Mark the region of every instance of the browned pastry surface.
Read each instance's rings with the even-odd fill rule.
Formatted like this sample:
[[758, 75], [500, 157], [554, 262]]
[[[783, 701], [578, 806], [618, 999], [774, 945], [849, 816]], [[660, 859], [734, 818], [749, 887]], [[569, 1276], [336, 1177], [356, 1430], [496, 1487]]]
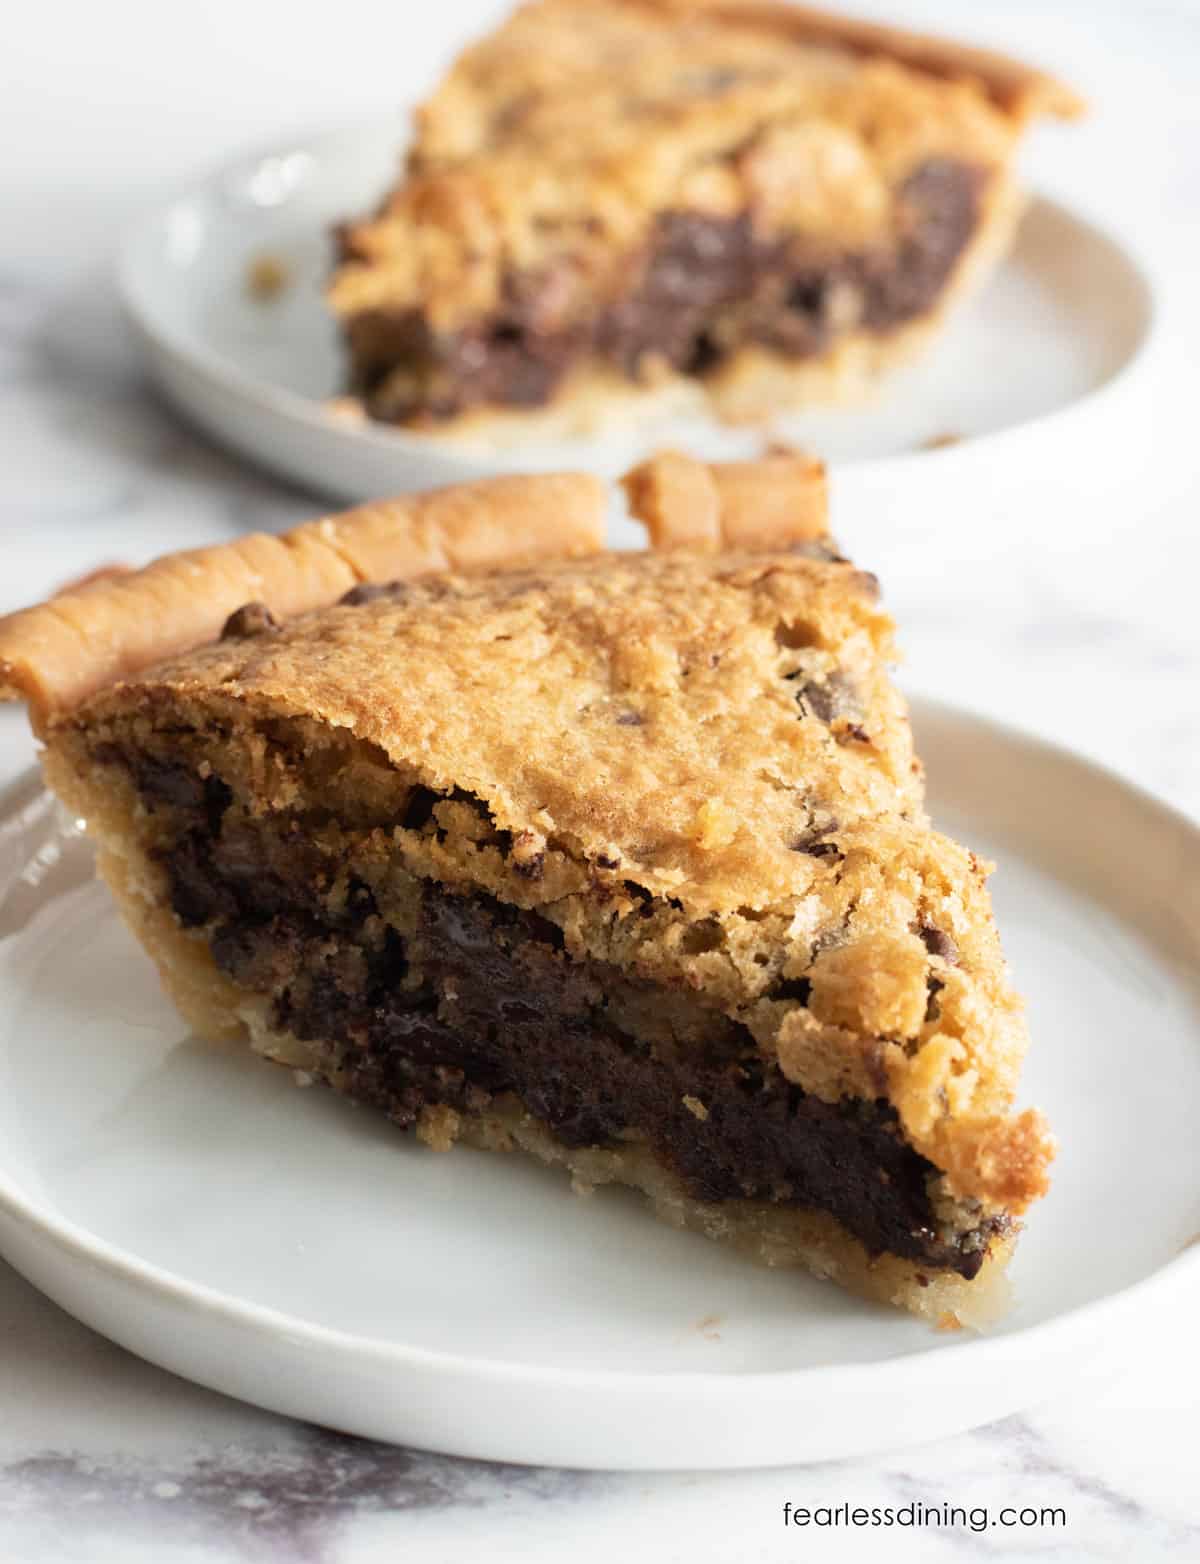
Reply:
[[1075, 114], [1080, 102], [1053, 78], [994, 54], [784, 5], [688, 0], [536, 0], [462, 55], [420, 113], [405, 175], [373, 215], [346, 225], [329, 298], [346, 328], [354, 388], [378, 419], [489, 434], [491, 414], [525, 412], [570, 403], [585, 424], [637, 386], [662, 386], [677, 376], [703, 387], [727, 417], [759, 416], [808, 393], [815, 365], [853, 380], [909, 350], [943, 305], [1002, 248], [1016, 211], [1008, 165], [1023, 124], [1035, 113]]
[[70, 706], [94, 690], [151, 662], [216, 636], [231, 613], [241, 605], [268, 596], [281, 617], [329, 604], [358, 583], [416, 576], [435, 571], [595, 552], [603, 543], [606, 501], [602, 485], [585, 474], [498, 478], [364, 506], [347, 513], [310, 522], [280, 536], [252, 534], [226, 544], [168, 555], [139, 571], [88, 578], [31, 609], [0, 617], [0, 699], [25, 699], [39, 723], [55, 709]]

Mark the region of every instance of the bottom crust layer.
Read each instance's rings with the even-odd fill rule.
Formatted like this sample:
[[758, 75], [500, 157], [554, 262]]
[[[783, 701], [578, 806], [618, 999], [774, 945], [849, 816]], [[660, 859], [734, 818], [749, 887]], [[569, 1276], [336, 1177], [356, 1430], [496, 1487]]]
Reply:
[[[733, 1246], [744, 1258], [769, 1268], [800, 1269], [871, 1301], [902, 1308], [942, 1330], [983, 1329], [1001, 1317], [1011, 1301], [1011, 1287], [1004, 1272], [1012, 1249], [1012, 1239], [995, 1242], [978, 1275], [970, 1282], [950, 1272], [931, 1272], [893, 1255], [873, 1256], [834, 1219], [822, 1212], [750, 1200], [711, 1204], [695, 1199], [645, 1146], [636, 1143], [614, 1148], [570, 1147], [558, 1139], [513, 1097], [494, 1099], [485, 1110], [465, 1112], [443, 1108], [426, 1109], [417, 1127], [418, 1137], [434, 1151], [447, 1151], [458, 1141], [489, 1151], [520, 1151], [568, 1171], [575, 1193], [588, 1197], [604, 1185], [625, 1186], [646, 1196], [655, 1217], [669, 1224]], [[276, 1063], [305, 1068], [289, 1040], [280, 1059], [264, 1038], [257, 1049]]]

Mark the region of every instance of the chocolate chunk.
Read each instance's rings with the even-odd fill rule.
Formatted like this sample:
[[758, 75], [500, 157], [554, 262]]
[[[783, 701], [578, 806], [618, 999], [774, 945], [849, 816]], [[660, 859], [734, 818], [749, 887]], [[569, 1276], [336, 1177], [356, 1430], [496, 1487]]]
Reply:
[[255, 601], [246, 604], [233, 612], [225, 622], [220, 637], [221, 641], [245, 639], [275, 632], [281, 627], [265, 604]]
[[830, 839], [840, 828], [840, 820], [826, 813], [818, 805], [818, 815], [822, 822], [802, 833], [791, 844], [791, 851], [801, 852], [817, 857], [845, 857], [838, 844]]
[[407, 595], [408, 587], [404, 581], [394, 581], [386, 583], [360, 583], [347, 591], [339, 601], [342, 606], [363, 606], [384, 599], [395, 601], [401, 600]]
[[930, 955], [941, 959], [950, 965], [958, 964], [959, 954], [957, 944], [949, 934], [937, 927], [923, 921], [917, 928], [917, 932]]
[[797, 700], [804, 712], [809, 713], [828, 725], [832, 721], [836, 708], [836, 692], [827, 684], [809, 680], [797, 693]]
[[[840, 720], [857, 718], [862, 712], [861, 699], [853, 680], [836, 668], [822, 680], [809, 679], [798, 689], [796, 698], [803, 712], [814, 716], [827, 725]], [[799, 675], [791, 674], [788, 679], [796, 679]]]
[[835, 733], [835, 739], [839, 744], [844, 745], [853, 742], [867, 745], [871, 744], [870, 736], [860, 724], [850, 723]]
[[961, 252], [973, 234], [987, 177], [985, 171], [949, 158], [930, 158], [917, 167], [903, 182], [899, 195], [901, 238], [893, 248], [858, 265], [865, 298], [863, 321], [866, 326], [886, 330], [927, 309], [946, 283]]
[[499, 315], [450, 335], [433, 332], [418, 311], [367, 311], [353, 318], [348, 326], [353, 372], [351, 389], [363, 396], [373, 416], [394, 422], [416, 417], [432, 422], [481, 403], [534, 407], [546, 403], [573, 362], [587, 349], [587, 333], [578, 326], [553, 329], [537, 322], [536, 290], [531, 279], [510, 278], [505, 286], [507, 297]]
[[644, 719], [642, 715], [635, 711], [624, 711], [617, 716], [616, 720], [618, 725], [627, 726], [640, 726], [644, 724]]
[[924, 1019], [926, 1023], [936, 1021], [940, 1015], [940, 1005], [937, 997], [946, 985], [941, 979], [931, 975], [927, 980], [927, 1005]]
[[424, 785], [418, 784], [411, 789], [401, 822], [402, 829], [419, 831], [432, 819], [434, 807], [441, 795]]
[[215, 870], [210, 860], [209, 843], [205, 832], [197, 830], [184, 835], [160, 860], [167, 874], [171, 907], [185, 929], [199, 927], [218, 920], [228, 921], [238, 917], [240, 910], [235, 894]]
[[787, 551], [798, 556], [828, 563], [846, 563], [845, 558], [838, 553], [834, 544], [829, 538], [800, 539], [788, 545]]
[[781, 1000], [794, 1001], [803, 1006], [807, 1006], [811, 996], [811, 982], [808, 978], [782, 979], [769, 993], [767, 997], [773, 1000]]
[[204, 782], [203, 807], [207, 831], [215, 835], [220, 829], [221, 821], [234, 800], [232, 790], [221, 778], [214, 774], [207, 777]]
[[290, 980], [302, 959], [304, 927], [296, 921], [280, 917], [266, 924], [235, 919], [220, 925], [210, 938], [210, 948], [217, 967], [229, 977], [251, 989], [268, 991]]
[[792, 843], [791, 850], [819, 858], [844, 858], [843, 853], [837, 843], [816, 834], [810, 834], [797, 839]]
[[766, 248], [756, 240], [749, 217], [723, 218], [689, 212], [664, 212], [656, 220], [639, 282], [600, 318], [595, 344], [601, 355], [617, 363], [630, 376], [637, 379], [648, 357], [694, 374], [710, 369], [722, 355], [711, 322], [752, 289], [757, 272], [768, 264]]
[[[748, 213], [727, 217], [680, 210], [659, 213], [623, 295], [588, 319], [569, 308], [576, 291], [571, 261], [565, 259], [531, 273], [513, 273], [504, 280], [496, 314], [456, 333], [437, 333], [418, 311], [364, 310], [347, 323], [353, 386], [376, 419], [435, 422], [481, 404], [535, 407], [549, 401], [578, 360], [596, 356], [637, 380], [652, 362], [698, 376], [717, 368], [730, 353], [752, 342], [798, 360], [820, 353], [845, 329], [849, 300], [851, 323], [884, 334], [927, 312], [936, 301], [976, 228], [986, 174], [954, 159], [934, 158], [914, 168], [898, 190], [898, 237], [869, 249], [835, 253], [802, 235], [764, 237]], [[343, 234], [343, 254], [350, 260], [352, 240]]]
[[[214, 959], [238, 983], [273, 1000], [276, 1024], [320, 1045], [327, 1067], [341, 1071], [352, 1097], [381, 1106], [399, 1125], [413, 1124], [427, 1104], [476, 1109], [495, 1093], [510, 1093], [568, 1146], [617, 1145], [631, 1132], [644, 1139], [696, 1199], [713, 1202], [746, 1198], [774, 1200], [832, 1212], [874, 1254], [885, 1250], [972, 1277], [983, 1262], [989, 1227], [952, 1244], [938, 1241], [927, 1189], [931, 1166], [905, 1142], [886, 1101], [826, 1103], [787, 1081], [745, 1028], [714, 1011], [709, 1040], [682, 1048], [649, 1041], [613, 1021], [612, 997], [625, 994], [637, 1014], [658, 992], [652, 984], [597, 961], [567, 959], [563, 930], [544, 916], [480, 894], [460, 897], [431, 882], [422, 883], [415, 928], [404, 939], [393, 928], [380, 935], [377, 901], [364, 881], [352, 879], [342, 899], [330, 893], [344, 866], [325, 859], [315, 843], [281, 823], [245, 822], [238, 815], [210, 822], [205, 798], [194, 801], [165, 857], [177, 913], [187, 926], [207, 926]], [[802, 1005], [811, 999], [808, 978], [781, 980], [770, 997]], [[628, 894], [649, 909], [655, 900], [646, 888], [627, 881]], [[432, 808], [436, 793], [414, 790], [419, 806]], [[688, 1109], [687, 1100], [704, 1102], [704, 1119]]]
[[165, 804], [181, 809], [195, 809], [203, 804], [205, 797], [205, 780], [183, 763], [161, 760], [148, 755], [139, 756], [134, 766], [135, 784], [146, 803], [152, 808], [157, 804]]
[[232, 800], [232, 792], [222, 779], [213, 774], [203, 777], [182, 760], [167, 760], [143, 753], [131, 756], [115, 745], [97, 747], [96, 757], [101, 763], [121, 765], [127, 768], [144, 804], [152, 812], [163, 806], [202, 814], [207, 828], [215, 833]]

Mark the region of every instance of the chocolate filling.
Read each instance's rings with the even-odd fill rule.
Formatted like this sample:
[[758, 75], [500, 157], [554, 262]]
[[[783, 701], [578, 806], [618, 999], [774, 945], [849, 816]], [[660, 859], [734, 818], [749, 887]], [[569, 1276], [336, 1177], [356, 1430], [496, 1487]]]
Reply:
[[458, 333], [435, 335], [420, 311], [360, 313], [347, 326], [354, 389], [374, 416], [388, 421], [446, 418], [478, 404], [537, 407], [549, 400], [570, 368], [583, 358], [596, 358], [637, 381], [650, 360], [690, 375], [704, 375], [743, 345], [757, 344], [799, 360], [821, 353], [844, 331], [860, 328], [883, 334], [927, 312], [938, 298], [976, 227], [985, 175], [979, 168], [950, 159], [929, 159], [908, 176], [898, 191], [896, 235], [888, 245], [835, 253], [810, 238], [762, 236], [749, 213], [726, 219], [681, 210], [661, 213], [620, 297], [588, 320], [554, 321], [545, 302], [557, 293], [553, 273], [513, 275], [506, 283], [503, 304], [494, 316]]
[[[318, 1046], [319, 1058], [354, 1098], [383, 1108], [401, 1126], [411, 1126], [425, 1106], [437, 1104], [470, 1111], [499, 1093], [512, 1093], [567, 1146], [607, 1146], [632, 1136], [646, 1142], [697, 1199], [712, 1202], [749, 1197], [829, 1211], [874, 1254], [887, 1251], [971, 1278], [982, 1262], [995, 1221], [952, 1241], [939, 1236], [927, 1189], [932, 1166], [906, 1143], [886, 1101], [825, 1103], [788, 1082], [740, 1024], [694, 1000], [692, 1039], [682, 1043], [661, 1026], [650, 1041], [626, 1017], [664, 992], [605, 963], [568, 958], [558, 925], [487, 895], [457, 896], [432, 882], [414, 882], [415, 906], [404, 935], [383, 919], [370, 889], [355, 877], [335, 896], [339, 869], [294, 821], [245, 821], [228, 787], [213, 775], [202, 781], [182, 766], [141, 755], [130, 762], [146, 805], [172, 824], [171, 845], [159, 852], [181, 924], [206, 930], [217, 966], [245, 988], [273, 997], [273, 1023]], [[418, 829], [440, 796], [419, 789], [404, 826]]]

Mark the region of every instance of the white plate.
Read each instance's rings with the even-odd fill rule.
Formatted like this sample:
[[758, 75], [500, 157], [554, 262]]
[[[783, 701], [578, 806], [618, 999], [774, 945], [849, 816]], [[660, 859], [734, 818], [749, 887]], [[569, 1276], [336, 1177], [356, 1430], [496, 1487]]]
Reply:
[[[122, 292], [155, 376], [178, 407], [218, 439], [283, 475], [340, 498], [356, 500], [508, 470], [528, 471], [580, 467], [614, 476], [657, 445], [680, 444], [710, 458], [761, 451], [764, 433], [726, 430], [697, 418], [597, 438], [532, 443], [505, 450], [448, 441], [332, 416], [325, 403], [343, 387], [338, 334], [321, 296], [331, 263], [333, 223], [373, 207], [395, 173], [406, 126], [398, 118], [243, 160], [168, 203], [132, 232], [120, 261]], [[982, 295], [957, 318], [929, 358], [895, 378], [875, 405], [780, 419], [775, 432], [840, 464], [909, 456], [931, 439], [949, 434], [974, 440], [1089, 406], [1138, 356], [1150, 333], [1152, 288], [1141, 265], [1113, 238], [1050, 198], [1033, 201], [1010, 258]], [[291, 283], [273, 303], [256, 302], [245, 287], [249, 265], [264, 254], [284, 262]]]
[[581, 1202], [560, 1175], [517, 1159], [463, 1149], [438, 1157], [319, 1090], [301, 1091], [276, 1067], [189, 1039], [89, 871], [81, 842], [52, 828], [53, 812], [34, 786], [0, 831], [0, 1251], [70, 1312], [138, 1353], [200, 1382], [279, 1411], [354, 1432], [471, 1456], [607, 1468], [732, 1467], [837, 1457], [963, 1430], [1052, 1395], [1151, 1315], [1154, 1294], [1198, 1280], [1200, 1207], [1200, 831], [1179, 816], [1080, 759], [950, 709], [921, 704], [916, 712], [938, 820], [1003, 863], [994, 883], [999, 919], [1034, 1029], [1025, 1094], [1049, 1111], [1063, 1143], [1051, 1195], [1035, 1213], [1012, 1268], [1018, 1304], [988, 1337], [946, 1336], [797, 1274], [761, 1270], [702, 1239], [663, 1228], [632, 1198], [611, 1190]]

